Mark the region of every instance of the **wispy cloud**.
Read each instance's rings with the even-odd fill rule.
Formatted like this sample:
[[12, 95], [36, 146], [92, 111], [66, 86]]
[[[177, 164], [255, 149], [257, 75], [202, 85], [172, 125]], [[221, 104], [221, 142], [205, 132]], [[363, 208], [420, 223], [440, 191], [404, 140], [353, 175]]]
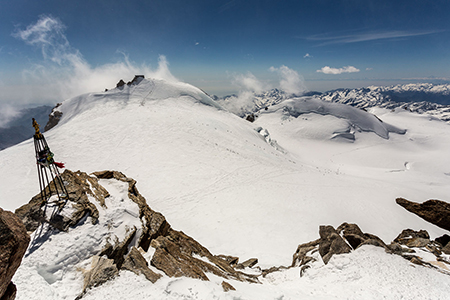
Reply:
[[[25, 91], [16, 90], [15, 93], [24, 93], [16, 97], [21, 99], [45, 102], [58, 102], [73, 96], [89, 92], [100, 91], [106, 88], [114, 87], [115, 83], [121, 78], [125, 80], [130, 79], [136, 74], [143, 74], [149, 77], [160, 78], [173, 81], [178, 81], [170, 72], [165, 56], [160, 55], [158, 67], [153, 69], [146, 65], [137, 65], [131, 61], [127, 55], [122, 52], [123, 58], [117, 62], [92, 67], [85, 59], [78, 49], [73, 48], [66, 37], [64, 24], [57, 18], [46, 15], [41, 15], [37, 22], [13, 33], [13, 36], [42, 51], [43, 60], [36, 62], [29, 68], [23, 71], [23, 85], [30, 87]], [[9, 98], [14, 96], [11, 91]]]
[[313, 56], [308, 53], [307, 53], [302, 57], [305, 58], [312, 58]]
[[315, 72], [317, 72], [327, 74], [331, 74], [335, 75], [345, 73], [351, 73], [360, 72], [360, 70], [353, 66], [347, 66], [340, 68], [332, 68], [328, 66], [326, 66]]
[[394, 39], [411, 37], [427, 35], [442, 32], [442, 30], [430, 30], [412, 31], [393, 30], [389, 31], [378, 31], [362, 32], [347, 34], [333, 34], [333, 33], [310, 36], [306, 38], [307, 40], [320, 42], [317, 46], [322, 46], [334, 44], [343, 44], [363, 42], [370, 41], [388, 39]]

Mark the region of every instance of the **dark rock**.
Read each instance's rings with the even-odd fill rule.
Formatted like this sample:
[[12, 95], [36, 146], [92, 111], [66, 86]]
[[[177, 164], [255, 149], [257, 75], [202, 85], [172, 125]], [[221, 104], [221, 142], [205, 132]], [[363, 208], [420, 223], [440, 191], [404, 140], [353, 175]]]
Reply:
[[15, 294], [14, 290], [15, 286], [11, 285], [11, 280], [17, 269], [20, 265], [23, 257], [27, 249], [30, 239], [28, 234], [24, 225], [16, 215], [11, 212], [2, 210], [0, 207], [0, 298], [7, 292], [9, 298], [4, 299], [11, 299]]
[[[98, 184], [98, 179], [90, 176], [88, 174], [79, 171], [75, 172], [66, 169], [61, 175], [68, 193], [68, 203], [65, 205], [71, 205], [74, 210], [69, 216], [62, 216], [53, 220], [46, 220], [43, 215], [43, 207], [48, 199], [43, 199], [40, 193], [33, 197], [30, 202], [15, 210], [15, 212], [25, 225], [28, 231], [33, 231], [38, 227], [40, 223], [47, 222], [51, 223], [54, 227], [65, 232], [70, 227], [75, 225], [87, 215], [91, 216], [93, 225], [97, 222], [99, 214], [95, 205], [89, 201], [89, 195], [97, 200], [101, 206], [105, 207], [105, 198], [110, 195], [102, 186]], [[45, 188], [46, 193], [49, 197], [55, 193], [54, 180]], [[60, 203], [61, 206], [66, 203]], [[51, 190], [49, 186], [52, 186]]]
[[342, 235], [344, 239], [348, 242], [353, 249], [357, 249], [359, 247], [363, 245], [372, 245], [380, 247], [387, 248], [386, 244], [378, 237], [372, 234], [364, 233], [361, 230], [358, 225], [355, 224], [343, 223], [335, 230]]
[[318, 249], [320, 240], [321, 239], [317, 239], [317, 240], [307, 243], [299, 245], [296, 251], [293, 256], [292, 264], [291, 265], [292, 267], [296, 266], [300, 266], [305, 264], [309, 262], [314, 259], [312, 257], [305, 255], [309, 252], [315, 249]]
[[265, 277], [269, 274], [275, 272], [277, 272], [281, 270], [285, 270], [289, 268], [283, 266], [275, 267], [276, 266], [272, 267], [271, 268], [262, 270], [261, 276]]
[[256, 118], [254, 114], [253, 113], [246, 116], [246, 120], [250, 122], [254, 122]]
[[103, 256], [104, 255], [113, 260], [118, 269], [120, 269], [125, 259], [125, 256], [128, 252], [128, 248], [131, 242], [134, 238], [136, 233], [136, 227], [133, 228], [133, 229], [122, 242], [117, 242], [114, 246], [109, 243], [107, 243], [104, 249], [100, 252], [99, 256]]
[[303, 265], [300, 270], [300, 277], [304, 277], [303, 276], [307, 269], [311, 268], [310, 267], [309, 265]]
[[122, 79], [116, 84], [116, 88], [120, 88], [118, 89], [124, 88], [122, 87], [126, 84], [125, 83]]
[[226, 261], [230, 266], [234, 266], [239, 263], [239, 259], [238, 257], [223, 255], [217, 255], [216, 257]]
[[223, 281], [222, 284], [221, 284], [224, 291], [225, 292], [227, 292], [231, 290], [236, 290], [232, 285], [227, 282]]
[[450, 242], [450, 236], [446, 234], [444, 234], [444, 235], [435, 239], [435, 241], [439, 243], [444, 247]]
[[7, 288], [5, 292], [1, 298], [0, 296], [0, 300], [14, 300], [16, 297], [17, 288], [16, 287], [11, 281]]
[[119, 272], [117, 267], [112, 259], [108, 259], [96, 255], [93, 257], [90, 270], [84, 272], [84, 285], [82, 294], [78, 298], [78, 299], [90, 288], [98, 286], [117, 276]]
[[256, 258], [252, 258], [238, 264], [236, 267], [236, 268], [240, 269], [251, 268], [257, 264], [258, 263], [258, 259]]
[[141, 254], [137, 248], [132, 247], [123, 264], [122, 265], [122, 269], [131, 271], [138, 275], [143, 274], [147, 279], [153, 283], [155, 283], [158, 279], [162, 277], [162, 275], [156, 273], [151, 270], [148, 266], [148, 264], [144, 257]]
[[331, 226], [320, 226], [319, 231], [320, 238], [319, 247], [319, 254], [326, 265], [334, 254], [340, 254], [347, 253], [351, 252], [351, 248], [347, 244], [334, 228]]
[[405, 199], [401, 198], [397, 198], [396, 201], [397, 203], [409, 211], [417, 215], [427, 221], [439, 227], [450, 231], [450, 204], [446, 202], [439, 200], [428, 200], [421, 204], [409, 201]]
[[428, 232], [424, 230], [416, 231], [415, 231], [411, 229], [404, 229], [394, 241], [394, 242], [411, 247], [425, 247], [429, 242], [430, 244], [429, 236]]
[[44, 131], [47, 131], [51, 129], [57, 125], [62, 117], [63, 113], [56, 109], [62, 105], [62, 103], [56, 103], [58, 104], [54, 107], [49, 115], [49, 119], [44, 128]]

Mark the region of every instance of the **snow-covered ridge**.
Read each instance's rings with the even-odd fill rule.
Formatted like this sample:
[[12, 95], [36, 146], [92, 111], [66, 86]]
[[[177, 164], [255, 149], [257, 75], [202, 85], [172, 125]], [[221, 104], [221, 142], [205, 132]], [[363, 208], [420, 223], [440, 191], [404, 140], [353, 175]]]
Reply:
[[[382, 121], [374, 115], [363, 110], [353, 107], [337, 103], [328, 103], [312, 97], [303, 97], [299, 98], [295, 98], [283, 101], [279, 104], [274, 106], [267, 110], [267, 113], [275, 112], [281, 110], [282, 110], [285, 117], [290, 116], [296, 118], [303, 114], [315, 113], [321, 115], [330, 115], [348, 121], [348, 127], [335, 133], [335, 134], [332, 138], [339, 137], [347, 137], [354, 140], [354, 136], [353, 132], [355, 128], [362, 131], [373, 132], [385, 139], [389, 139], [389, 132], [392, 132], [400, 134], [405, 134], [406, 130], [386, 123]], [[262, 114], [266, 113], [264, 110]]]
[[90, 93], [81, 95], [64, 101], [60, 106], [56, 107], [52, 113], [58, 112], [62, 113], [62, 117], [59, 123], [63, 124], [67, 122], [73, 117], [86, 111], [93, 109], [102, 105], [113, 106], [117, 109], [121, 109], [128, 105], [139, 105], [143, 106], [148, 102], [182, 98], [189, 101], [214, 107], [220, 110], [223, 109], [220, 105], [213, 100], [201, 90], [189, 84], [181, 82], [171, 82], [160, 79], [145, 79], [141, 79], [132, 83], [99, 93]]

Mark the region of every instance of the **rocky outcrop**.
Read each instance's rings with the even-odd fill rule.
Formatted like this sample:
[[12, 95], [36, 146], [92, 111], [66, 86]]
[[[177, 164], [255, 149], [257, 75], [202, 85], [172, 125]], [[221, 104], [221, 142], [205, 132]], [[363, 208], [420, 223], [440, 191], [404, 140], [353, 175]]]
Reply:
[[397, 198], [396, 202], [407, 210], [417, 215], [427, 221], [439, 227], [450, 231], [450, 204], [446, 202], [439, 200], [428, 200], [421, 204], [410, 201], [403, 198]]
[[349, 253], [352, 250], [338, 233], [332, 226], [320, 226], [319, 231], [320, 238], [319, 245], [319, 252], [325, 264], [327, 264], [331, 257], [335, 254]]
[[148, 280], [154, 283], [163, 276], [152, 271], [148, 266], [148, 263], [142, 255], [140, 251], [136, 247], [132, 247], [129, 253], [126, 257], [122, 267], [123, 270], [128, 270], [138, 275], [143, 274], [146, 278]]
[[94, 256], [92, 259], [91, 268], [84, 271], [84, 279], [83, 292], [76, 299], [81, 299], [88, 289], [98, 286], [104, 283], [113, 278], [119, 274], [119, 272], [113, 260], [98, 256]]
[[152, 240], [151, 246], [156, 249], [151, 261], [151, 265], [161, 270], [169, 277], [179, 277], [183, 276], [205, 280], [209, 280], [205, 273], [210, 273], [227, 279], [231, 278], [242, 281], [253, 282], [259, 282], [256, 276], [250, 275], [236, 270], [230, 265], [228, 261], [218, 256], [213, 256], [208, 250], [193, 239], [182, 232], [171, 229], [166, 237], [161, 236], [156, 239]]
[[[89, 195], [97, 200], [101, 206], [105, 206], [104, 199], [110, 195], [98, 182], [98, 179], [80, 171], [74, 172], [66, 169], [61, 175], [68, 193], [68, 202], [56, 203], [61, 207], [65, 205], [71, 206], [73, 211], [70, 215], [59, 216], [49, 221], [44, 215], [45, 206], [48, 199], [43, 199], [40, 193], [34, 196], [29, 203], [22, 206], [15, 211], [16, 215], [20, 218], [25, 225], [28, 231], [34, 231], [41, 223], [48, 222], [56, 228], [60, 230], [65, 231], [70, 227], [75, 225], [84, 217], [88, 214], [92, 219], [94, 225], [97, 221], [99, 213], [95, 205], [89, 201]], [[45, 194], [51, 196], [55, 194], [54, 181], [49, 184], [53, 186], [50, 190], [47, 185]]]
[[30, 240], [25, 227], [18, 217], [13, 214], [12, 212], [6, 211], [0, 208], [0, 299], [15, 299], [16, 287], [11, 281], [12, 278], [20, 264], [29, 244]]
[[[450, 260], [444, 254], [450, 254], [450, 244], [445, 236], [431, 241], [428, 233], [424, 230], [416, 231], [409, 229], [404, 230], [399, 234], [395, 240], [388, 245], [378, 237], [372, 234], [362, 232], [360, 228], [355, 224], [344, 223], [335, 229], [331, 226], [320, 226], [319, 233], [320, 239], [299, 245], [293, 256], [293, 260], [290, 267], [300, 267], [300, 277], [316, 262], [322, 258], [322, 262], [326, 264], [330, 261], [331, 257], [335, 255], [348, 253], [365, 245], [371, 245], [384, 248], [387, 253], [399, 255], [408, 260], [412, 263], [436, 269], [442, 272], [450, 275]], [[423, 260], [423, 252], [433, 254], [435, 259]], [[445, 246], [441, 244], [447, 241]], [[267, 273], [271, 273], [269, 269]], [[320, 256], [316, 254], [319, 252]]]
[[[128, 198], [137, 205], [139, 213], [135, 217], [140, 219], [140, 224], [126, 229], [126, 236], [118, 236], [105, 237], [105, 241], [101, 242], [102, 250], [93, 254], [92, 265], [89, 270], [84, 270], [85, 283], [80, 299], [88, 289], [98, 286], [117, 275], [121, 270], [125, 270], [144, 275], [150, 282], [155, 283], [164, 274], [171, 277], [189, 277], [209, 281], [208, 274], [213, 274], [223, 278], [258, 283], [257, 275], [246, 274], [245, 269], [254, 268], [258, 261], [256, 257], [239, 264], [239, 258], [227, 255], [214, 255], [191, 237], [182, 232], [173, 229], [161, 213], [153, 211], [147, 204], [146, 200], [138, 191], [136, 181], [117, 171], [107, 171], [95, 172], [90, 175], [80, 171], [74, 172], [67, 170], [61, 175], [68, 194], [63, 203], [56, 203], [62, 210], [56, 217], [51, 220], [46, 219], [43, 212], [49, 200], [42, 198], [41, 194], [36, 195], [29, 203], [16, 210], [17, 215], [24, 221], [29, 231], [35, 230], [41, 223], [47, 223], [57, 230], [68, 231], [89, 219], [94, 225], [98, 223], [100, 206], [104, 210], [108, 209], [106, 199], [110, 196], [107, 190], [100, 184], [102, 180], [116, 180], [126, 183], [128, 188]], [[145, 255], [152, 246], [153, 255]], [[51, 189], [46, 188], [47, 196]], [[159, 275], [155, 269], [161, 270]]]
[[44, 128], [44, 131], [47, 131], [51, 129], [57, 125], [62, 117], [63, 113], [57, 109], [63, 104], [61, 103], [56, 103], [58, 104], [54, 107], [49, 115], [49, 119]]

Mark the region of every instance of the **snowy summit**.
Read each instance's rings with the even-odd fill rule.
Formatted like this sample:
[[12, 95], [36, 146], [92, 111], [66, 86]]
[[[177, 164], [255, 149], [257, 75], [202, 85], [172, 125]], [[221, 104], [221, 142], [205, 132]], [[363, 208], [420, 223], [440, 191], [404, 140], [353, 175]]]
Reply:
[[[122, 84], [108, 91], [81, 95], [65, 101], [52, 112], [60, 118], [54, 127], [44, 134], [56, 159], [65, 163], [67, 169], [88, 173], [109, 170], [122, 172], [137, 181], [137, 187], [151, 209], [164, 215], [171, 227], [193, 238], [215, 255], [224, 254], [245, 260], [257, 257], [258, 267], [244, 269], [247, 274], [259, 276], [260, 271], [275, 266], [290, 266], [298, 245], [316, 240], [321, 224], [336, 227], [345, 222], [358, 224], [362, 231], [376, 235], [388, 244], [405, 229], [426, 230], [432, 240], [447, 232], [396, 205], [395, 199], [401, 197], [417, 202], [433, 199], [446, 200], [449, 194], [450, 159], [447, 154], [450, 144], [450, 126], [443, 121], [399, 108], [390, 110], [374, 106], [365, 110], [312, 97], [293, 96], [255, 112], [255, 122], [249, 122], [228, 111], [198, 88], [181, 82], [138, 78], [127, 84]], [[150, 269], [162, 277], [153, 284], [144, 277], [122, 269], [115, 278], [102, 285], [86, 290], [81, 299], [122, 299], [133, 298], [166, 299], [347, 299], [445, 299], [450, 287], [450, 277], [445, 273], [411, 263], [398, 255], [387, 254], [382, 248], [366, 245], [350, 253], [333, 256], [327, 264], [323, 263], [318, 253], [312, 254], [316, 260], [300, 278], [300, 267], [281, 269], [258, 279], [260, 283], [230, 279], [226, 280], [237, 290], [225, 292], [219, 275], [207, 273], [208, 281], [183, 277], [169, 277], [151, 264]], [[103, 239], [122, 241], [133, 227], [144, 226], [137, 206], [131, 202], [125, 182], [95, 178], [108, 192], [105, 207], [95, 203], [99, 216], [96, 224], [88, 217], [73, 227], [40, 240], [41, 245], [27, 253], [13, 280], [18, 288], [17, 299], [75, 299], [83, 290], [83, 273], [106, 244]], [[39, 192], [32, 139], [0, 151], [0, 207], [13, 211], [26, 203]], [[154, 241], [143, 256], [149, 263], [158, 244]], [[139, 246], [134, 239], [129, 246]], [[425, 261], [426, 250], [421, 250]]]

